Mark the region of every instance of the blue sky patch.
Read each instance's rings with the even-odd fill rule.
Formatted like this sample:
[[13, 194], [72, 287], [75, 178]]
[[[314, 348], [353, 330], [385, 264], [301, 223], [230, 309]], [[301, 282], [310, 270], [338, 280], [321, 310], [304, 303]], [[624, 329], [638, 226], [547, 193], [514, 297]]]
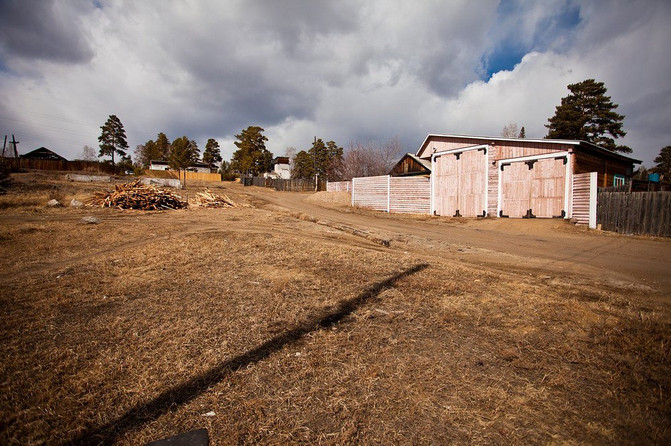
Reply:
[[551, 49], [557, 51], [561, 51], [570, 46], [574, 32], [580, 23], [580, 7], [568, 2], [556, 14], [548, 15], [537, 22], [530, 40], [528, 36], [522, 35], [516, 23], [521, 21], [526, 9], [530, 7], [528, 3], [511, 0], [504, 0], [498, 5], [496, 24], [489, 34], [494, 39], [499, 39], [493, 43], [494, 47], [481, 58], [483, 80], [489, 80], [494, 73], [504, 70], [512, 70], [522, 59], [528, 53], [532, 51], [542, 52]]

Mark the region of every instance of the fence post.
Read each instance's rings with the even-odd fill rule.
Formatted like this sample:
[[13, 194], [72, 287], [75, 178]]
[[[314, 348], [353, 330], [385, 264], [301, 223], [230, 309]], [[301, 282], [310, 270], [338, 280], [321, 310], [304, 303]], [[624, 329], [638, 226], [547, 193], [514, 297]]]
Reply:
[[387, 175], [387, 213], [391, 212], [390, 211], [391, 191], [390, 175]]
[[588, 227], [591, 229], [596, 229], [597, 225], [597, 172], [590, 172], [589, 191], [589, 222]]
[[352, 180], [352, 184], [351, 199], [352, 203], [351, 204], [352, 208], [355, 204], [355, 187], [354, 183], [356, 178], [353, 177]]

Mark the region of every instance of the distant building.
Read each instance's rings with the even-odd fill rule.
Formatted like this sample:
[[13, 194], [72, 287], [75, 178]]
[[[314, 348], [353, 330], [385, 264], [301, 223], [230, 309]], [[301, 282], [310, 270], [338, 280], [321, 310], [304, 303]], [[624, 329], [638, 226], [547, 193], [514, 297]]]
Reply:
[[291, 179], [291, 170], [290, 161], [289, 157], [276, 157], [273, 161], [273, 170], [263, 175], [268, 178], [285, 179]]
[[25, 154], [19, 156], [21, 158], [27, 159], [44, 160], [67, 161], [67, 159], [48, 149], [44, 147], [39, 148]]
[[[161, 170], [163, 171], [170, 170], [169, 162], [162, 160], [151, 160], [149, 170]], [[211, 170], [208, 164], [202, 163], [194, 163], [186, 169], [188, 171], [202, 173], [211, 173]]]
[[169, 170], [169, 164], [167, 161], [161, 160], [151, 160], [149, 169], [152, 170]]
[[211, 170], [208, 164], [204, 163], [194, 163], [186, 169], [188, 171], [202, 173], [211, 173]]

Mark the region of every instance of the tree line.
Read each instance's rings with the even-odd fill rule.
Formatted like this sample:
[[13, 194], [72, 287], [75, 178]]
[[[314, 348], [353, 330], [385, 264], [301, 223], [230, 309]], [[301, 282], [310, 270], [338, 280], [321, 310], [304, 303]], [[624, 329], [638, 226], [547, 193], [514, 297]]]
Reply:
[[[632, 153], [631, 147], [618, 144], [616, 140], [627, 135], [622, 126], [625, 116], [616, 112], [618, 105], [612, 101], [603, 82], [588, 80], [566, 86], [571, 93], [562, 98], [553, 115], [545, 126], [548, 130], [546, 139], [565, 139], [586, 141], [613, 152]], [[291, 178], [324, 179], [331, 181], [348, 180], [354, 177], [382, 175], [388, 173], [404, 151], [396, 137], [382, 142], [350, 143], [346, 151], [333, 140], [327, 141], [315, 137], [307, 150], [287, 149], [287, 155], [291, 160]], [[273, 167], [273, 153], [266, 148], [267, 137], [262, 133], [266, 130], [259, 126], [250, 126], [238, 133], [234, 143], [237, 148], [229, 163], [222, 161], [218, 143], [213, 137], [208, 140], [201, 160], [213, 169], [221, 162], [221, 172], [230, 175], [248, 175], [257, 176], [271, 171]], [[136, 165], [147, 169], [153, 160], [167, 161], [170, 167], [177, 170], [185, 169], [200, 160], [200, 151], [195, 141], [183, 136], [170, 142], [165, 134], [160, 132], [156, 139], [137, 146], [135, 150]], [[126, 152], [128, 146], [123, 125], [116, 115], [111, 115], [101, 129], [99, 157], [110, 156], [113, 165], [117, 154], [121, 157], [120, 166], [132, 166], [130, 158]], [[671, 178], [671, 146], [665, 146], [655, 160], [656, 166], [652, 170]], [[509, 138], [526, 138], [525, 126], [518, 128], [516, 123], [511, 122], [503, 128], [502, 136]], [[92, 149], [85, 145], [86, 156], [90, 156]]]

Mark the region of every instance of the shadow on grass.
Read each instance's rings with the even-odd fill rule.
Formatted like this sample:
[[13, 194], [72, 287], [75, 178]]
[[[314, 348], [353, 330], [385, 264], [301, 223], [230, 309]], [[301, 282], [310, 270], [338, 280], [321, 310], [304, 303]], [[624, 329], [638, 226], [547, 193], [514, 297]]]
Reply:
[[368, 301], [376, 297], [384, 290], [402, 279], [426, 268], [429, 264], [419, 264], [371, 286], [357, 296], [340, 302], [335, 310], [329, 312], [323, 311], [310, 317], [293, 329], [276, 336], [260, 345], [220, 364], [203, 373], [167, 390], [151, 400], [133, 407], [120, 417], [106, 424], [86, 430], [64, 444], [69, 445], [92, 444], [109, 444], [122, 435], [152, 420], [189, 402], [203, 393], [212, 386], [222, 381], [230, 374], [240, 369], [263, 360], [275, 352], [298, 341], [307, 334], [339, 322]]

